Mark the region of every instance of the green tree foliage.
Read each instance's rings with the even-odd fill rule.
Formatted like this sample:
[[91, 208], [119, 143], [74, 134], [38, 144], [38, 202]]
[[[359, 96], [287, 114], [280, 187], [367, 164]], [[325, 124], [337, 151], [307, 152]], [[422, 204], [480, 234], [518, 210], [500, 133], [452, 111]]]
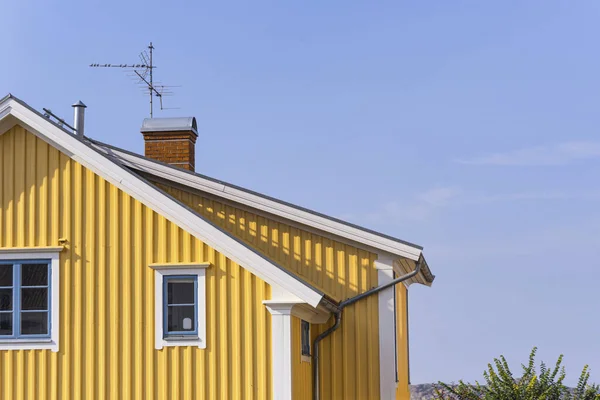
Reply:
[[436, 399], [441, 400], [587, 400], [600, 399], [600, 387], [596, 385], [588, 385], [589, 371], [587, 364], [583, 369], [576, 388], [570, 389], [563, 384], [565, 377], [565, 370], [561, 365], [563, 358], [562, 354], [558, 359], [554, 368], [548, 368], [542, 361], [538, 372], [535, 366], [535, 356], [538, 348], [533, 348], [530, 354], [528, 365], [522, 365], [523, 372], [521, 377], [516, 380], [510, 370], [508, 364], [503, 356], [494, 360], [493, 364], [488, 364], [488, 368], [483, 374], [485, 381], [484, 386], [478, 382], [474, 385], [460, 381], [456, 386], [440, 382], [436, 388]]

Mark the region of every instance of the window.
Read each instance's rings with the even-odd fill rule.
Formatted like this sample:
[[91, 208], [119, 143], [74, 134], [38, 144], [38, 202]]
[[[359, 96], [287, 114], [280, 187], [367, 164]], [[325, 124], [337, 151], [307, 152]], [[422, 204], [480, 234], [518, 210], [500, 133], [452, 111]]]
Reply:
[[205, 273], [210, 263], [191, 264], [187, 263], [175, 263], [171, 264], [151, 264], [149, 267], [155, 270], [155, 349], [173, 346], [196, 346], [200, 348], [206, 348], [206, 310]]
[[163, 333], [165, 337], [188, 336], [197, 336], [197, 304], [198, 300], [197, 293], [197, 276], [190, 275], [186, 276], [165, 276], [164, 281], [163, 297], [165, 301], [164, 311], [163, 309], [164, 328]]
[[310, 323], [306, 321], [302, 320], [301, 323], [301, 347], [302, 345], [301, 354], [303, 356], [309, 357], [311, 356], [310, 331]]
[[59, 285], [59, 253], [63, 248], [46, 247], [42, 248], [21, 249], [0, 249], [0, 350], [49, 349], [53, 351], [58, 351], [59, 299], [58, 295]]
[[0, 262], [0, 338], [16, 338], [49, 337], [50, 296], [49, 275], [50, 261], [29, 261], [25, 262]]

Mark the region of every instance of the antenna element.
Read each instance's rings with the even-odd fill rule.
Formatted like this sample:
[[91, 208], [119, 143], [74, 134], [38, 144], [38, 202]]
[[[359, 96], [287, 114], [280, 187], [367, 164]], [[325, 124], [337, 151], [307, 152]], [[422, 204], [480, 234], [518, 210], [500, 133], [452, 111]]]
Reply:
[[153, 63], [153, 53], [154, 47], [151, 41], [148, 47], [149, 52], [143, 51], [140, 55], [141, 64], [104, 64], [94, 63], [90, 64], [90, 67], [99, 68], [122, 68], [130, 71], [133, 70], [135, 79], [138, 80], [137, 84], [142, 84], [145, 92], [147, 92], [149, 96], [150, 110], [150, 118], [153, 118], [153, 97], [156, 96], [160, 101], [160, 109], [164, 110], [162, 99], [165, 96], [174, 94], [166, 88], [170, 88], [172, 86], [159, 85], [155, 85], [153, 79], [153, 71], [156, 67]]

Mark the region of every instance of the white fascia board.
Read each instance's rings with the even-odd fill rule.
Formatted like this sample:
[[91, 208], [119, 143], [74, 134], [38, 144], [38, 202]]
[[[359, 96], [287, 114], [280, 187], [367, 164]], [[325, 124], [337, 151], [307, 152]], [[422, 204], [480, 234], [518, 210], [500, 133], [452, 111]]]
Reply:
[[11, 109], [11, 107], [7, 105], [3, 106], [0, 106], [0, 134], [4, 133], [6, 131], [16, 124], [16, 122], [14, 118], [10, 115]]
[[423, 252], [420, 248], [403, 243], [351, 226], [275, 201], [217, 182], [163, 165], [136, 155], [113, 148], [106, 148], [96, 144], [98, 149], [108, 154], [113, 153], [126, 165], [136, 170], [155, 176], [238, 203], [326, 232], [387, 252], [416, 261], [417, 261]]
[[271, 285], [278, 285], [314, 307], [318, 305], [324, 295], [302, 282], [280, 267], [263, 257], [258, 253], [167, 195], [156, 187], [112, 161], [77, 138], [64, 131], [12, 98], [7, 98], [6, 104], [0, 104], [0, 111], [9, 108], [8, 112], [4, 114], [5, 118], [11, 115], [18, 119], [20, 125], [43, 140], [48, 142], [73, 159], [120, 189], [199, 239], [217, 251]]

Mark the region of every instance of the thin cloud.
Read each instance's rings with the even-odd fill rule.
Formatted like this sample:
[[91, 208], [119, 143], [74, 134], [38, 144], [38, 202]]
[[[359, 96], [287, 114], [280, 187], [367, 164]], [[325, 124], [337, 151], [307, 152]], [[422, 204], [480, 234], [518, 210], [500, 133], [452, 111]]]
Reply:
[[[600, 246], [600, 230], [598, 216], [592, 216], [586, 221], [579, 220], [565, 224], [563, 223], [545, 228], [538, 228], [532, 227], [528, 231], [517, 230], [514, 235], [509, 236], [503, 235], [488, 235], [481, 237], [446, 238], [444, 241], [427, 245], [437, 258], [450, 260], [454, 262], [464, 262], [478, 260], [488, 260], [492, 257], [513, 256], [532, 256], [554, 254], [563, 256], [572, 255], [574, 251], [584, 250], [597, 253]], [[468, 248], [468, 252], [463, 251]]]
[[461, 189], [454, 187], [436, 187], [420, 193], [413, 198], [405, 200], [396, 200], [383, 204], [377, 212], [367, 215], [366, 218], [369, 222], [375, 223], [379, 223], [391, 220], [398, 221], [421, 221], [429, 218], [438, 209], [449, 206], [454, 200], [461, 195]]
[[476, 205], [490, 203], [506, 202], [529, 201], [541, 201], [564, 200], [580, 200], [584, 201], [595, 200], [600, 200], [600, 191], [587, 191], [585, 192], [526, 192], [502, 194], [486, 195], [471, 194], [468, 198], [463, 198], [462, 205]]
[[[468, 206], [475, 206], [489, 204], [534, 201], [591, 201], [600, 200], [600, 191], [591, 191], [579, 192], [575, 191], [563, 192], [522, 192], [499, 194], [486, 194], [463, 190], [457, 187], [436, 187], [417, 194], [411, 198], [391, 201], [382, 205], [376, 212], [367, 215], [363, 218], [370, 223], [383, 223], [391, 221], [398, 222], [420, 222], [429, 219], [444, 209]], [[362, 218], [354, 216], [354, 220]]]
[[426, 204], [433, 207], [440, 207], [446, 205], [461, 194], [461, 190], [455, 187], [440, 187], [436, 188], [433, 188], [421, 193], [417, 197], [417, 199]]
[[541, 146], [514, 150], [509, 152], [492, 154], [465, 160], [458, 160], [456, 161], [463, 164], [480, 165], [513, 166], [541, 166], [564, 165], [574, 161], [596, 158], [600, 157], [600, 142], [572, 141], [549, 146]]

